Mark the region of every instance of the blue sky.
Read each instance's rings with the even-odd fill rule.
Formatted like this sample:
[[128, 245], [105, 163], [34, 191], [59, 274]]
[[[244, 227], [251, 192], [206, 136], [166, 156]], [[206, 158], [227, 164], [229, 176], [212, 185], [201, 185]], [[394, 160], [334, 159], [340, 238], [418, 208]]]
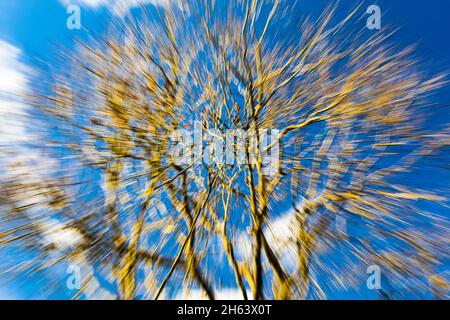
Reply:
[[[70, 30], [65, 26], [68, 16], [66, 12], [68, 0], [33, 0], [19, 1], [1, 0], [0, 5], [0, 39], [6, 41], [22, 50], [22, 59], [32, 64], [31, 57], [36, 58], [50, 59], [55, 53], [55, 44], [70, 47], [74, 37], [84, 38], [87, 34], [85, 30]], [[425, 64], [429, 64], [430, 71], [445, 70], [450, 63], [450, 43], [448, 39], [448, 33], [450, 29], [450, 21], [447, 16], [450, 11], [450, 2], [445, 0], [431, 0], [427, 1], [415, 0], [376, 0], [367, 2], [368, 5], [374, 3], [378, 4], [382, 11], [382, 24], [391, 25], [400, 28], [396, 36], [397, 43], [405, 45], [418, 44], [416, 54], [422, 58]], [[90, 30], [101, 32], [111, 19], [121, 19], [108, 9], [115, 0], [76, 0], [71, 2], [81, 4], [81, 20], [83, 26]], [[298, 15], [319, 14], [329, 1], [322, 0], [299, 0]], [[343, 0], [340, 7], [343, 13], [354, 5], [354, 1]], [[146, 0], [151, 3], [156, 2], [164, 3], [168, 0]], [[450, 100], [448, 96], [443, 99]]]
[[[75, 37], [86, 38], [87, 34], [86, 30], [70, 30], [65, 26], [68, 15], [66, 11], [68, 0], [0, 0], [0, 40], [13, 46], [20, 50], [16, 58], [25, 65], [34, 66], [38, 60], [52, 61], [56, 53], [56, 46], [71, 47]], [[450, 68], [450, 43], [449, 39], [450, 25], [450, 0], [384, 0], [376, 1], [367, 1], [367, 6], [373, 3], [379, 5], [382, 11], [382, 24], [391, 25], [400, 28], [395, 37], [395, 41], [402, 46], [417, 44], [416, 55], [421, 58], [423, 64], [430, 73], [436, 73]], [[121, 17], [111, 12], [110, 8], [115, 4], [114, 0], [78, 0], [81, 7], [81, 23], [87, 29], [102, 33], [110, 19], [121, 19]], [[0, 288], [0, 299], [9, 298], [28, 297], [36, 284], [32, 283], [24, 284], [12, 283]], [[323, 0], [299, 0], [298, 15], [318, 15], [329, 1]], [[448, 86], [441, 89], [433, 99], [437, 102], [436, 108], [450, 105], [450, 91]], [[347, 8], [353, 7], [355, 1], [342, 0], [340, 11], [348, 12]], [[65, 298], [67, 294], [62, 292], [56, 298]], [[340, 297], [351, 298], [355, 296], [345, 294]], [[161, 0], [153, 0], [148, 3], [166, 2]], [[448, 117], [444, 119], [437, 119], [434, 121], [448, 121]]]

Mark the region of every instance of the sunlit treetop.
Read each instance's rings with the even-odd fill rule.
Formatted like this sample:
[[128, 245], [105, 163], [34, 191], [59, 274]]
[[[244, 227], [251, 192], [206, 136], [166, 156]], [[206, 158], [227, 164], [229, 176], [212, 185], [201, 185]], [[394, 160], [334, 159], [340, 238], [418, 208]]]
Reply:
[[[318, 19], [302, 19], [292, 14], [295, 3], [255, 1], [195, 1], [164, 7], [142, 6], [138, 13], [112, 22], [108, 32], [77, 43], [76, 51], [63, 51], [58, 70], [45, 73], [46, 83], [30, 91], [27, 98], [34, 107], [39, 135], [38, 148], [49, 165], [30, 165], [16, 158], [2, 174], [0, 203], [2, 210], [0, 244], [30, 251], [20, 268], [30, 273], [60, 265], [78, 265], [84, 272], [75, 298], [159, 299], [191, 296], [220, 299], [228, 291], [236, 298], [283, 299], [328, 298], [340, 290], [363, 290], [368, 266], [379, 266], [388, 284], [379, 295], [390, 298], [428, 294], [441, 297], [449, 286], [441, 272], [448, 249], [448, 221], [429, 208], [434, 205], [447, 209], [448, 183], [433, 185], [433, 181], [423, 181], [424, 172], [434, 176], [440, 170], [448, 170], [448, 127], [427, 126], [428, 99], [445, 81], [444, 75], [425, 76], [411, 48], [398, 48], [389, 30], [368, 33], [361, 21], [364, 10], [358, 6], [340, 21], [335, 16], [336, 5], [328, 7]], [[64, 283], [58, 279], [46, 283], [45, 289], [50, 291]]]

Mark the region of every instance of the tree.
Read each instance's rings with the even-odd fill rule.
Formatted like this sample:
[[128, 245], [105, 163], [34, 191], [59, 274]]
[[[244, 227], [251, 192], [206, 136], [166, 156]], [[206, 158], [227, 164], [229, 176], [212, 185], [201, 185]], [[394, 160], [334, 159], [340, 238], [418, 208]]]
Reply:
[[[139, 16], [113, 26], [109, 35], [78, 42], [76, 53], [66, 51], [62, 56], [66, 68], [41, 89], [35, 88], [29, 97], [48, 132], [40, 137], [61, 154], [56, 158], [63, 167], [39, 170], [16, 163], [1, 184], [2, 224], [1, 243], [6, 246], [19, 245], [36, 253], [24, 262], [27, 269], [51, 268], [63, 263], [74, 263], [89, 268], [75, 297], [107, 297], [94, 279], [105, 278], [113, 295], [122, 299], [175, 297], [185, 290], [198, 290], [209, 299], [220, 298], [221, 287], [234, 286], [244, 299], [285, 299], [324, 298], [338, 287], [357, 287], [367, 265], [378, 265], [394, 286], [410, 275], [405, 292], [421, 291], [429, 279], [436, 293], [447, 285], [437, 273], [442, 263], [448, 237], [445, 218], [420, 208], [423, 200], [446, 206], [445, 190], [432, 190], [410, 180], [419, 167], [426, 166], [431, 172], [446, 159], [445, 150], [449, 142], [448, 129], [437, 130], [424, 125], [427, 96], [443, 84], [443, 76], [428, 78], [416, 70], [411, 48], [401, 50], [389, 43], [391, 34], [376, 33], [368, 37], [357, 29], [359, 6], [340, 22], [334, 20], [335, 5], [326, 10], [317, 22], [304, 21], [297, 30], [280, 1], [250, 1], [226, 4], [204, 1], [190, 2], [188, 6], [154, 10], [143, 6]], [[359, 223], [356, 232], [336, 231], [334, 225], [338, 218]], [[332, 278], [330, 287], [320, 283], [324, 276]], [[21, 203], [26, 193], [28, 204]]]

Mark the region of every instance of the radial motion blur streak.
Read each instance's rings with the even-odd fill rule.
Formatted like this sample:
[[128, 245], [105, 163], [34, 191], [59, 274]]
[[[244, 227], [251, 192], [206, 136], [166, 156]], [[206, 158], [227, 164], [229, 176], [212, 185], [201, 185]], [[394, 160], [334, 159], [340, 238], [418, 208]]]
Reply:
[[[448, 298], [449, 229], [449, 143], [448, 108], [434, 108], [431, 102], [436, 91], [448, 84], [445, 72], [430, 75], [412, 48], [395, 44], [395, 31], [386, 26], [375, 32], [365, 28], [366, 4], [356, 6], [341, 17], [338, 4], [329, 5], [318, 18], [302, 18], [296, 12], [297, 2], [272, 0], [226, 1], [167, 1], [158, 6], [152, 1], [108, 22], [107, 33], [90, 32], [76, 41], [75, 49], [58, 46], [58, 61], [40, 60], [32, 69], [19, 62], [4, 69], [12, 73], [27, 69], [28, 79], [15, 78], [22, 88], [13, 92], [2, 84], [0, 146], [0, 250], [5, 257], [0, 264], [1, 279], [12, 285], [28, 280], [34, 282], [32, 297], [60, 297], [65, 295], [80, 299], [333, 299], [349, 292], [360, 298]], [[432, 110], [440, 120], [431, 120]]]

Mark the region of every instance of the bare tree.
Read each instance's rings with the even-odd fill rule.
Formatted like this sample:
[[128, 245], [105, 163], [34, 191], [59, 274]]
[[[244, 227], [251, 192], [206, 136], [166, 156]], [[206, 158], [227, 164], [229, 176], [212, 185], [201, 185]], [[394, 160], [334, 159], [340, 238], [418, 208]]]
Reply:
[[[78, 43], [76, 53], [66, 51], [62, 56], [66, 69], [49, 76], [50, 82], [28, 96], [47, 135], [39, 135], [39, 143], [63, 153], [59, 156], [47, 152], [63, 166], [58, 168], [52, 163], [42, 169], [12, 160], [0, 186], [3, 211], [0, 238], [5, 247], [17, 245], [37, 253], [23, 261], [23, 270], [34, 271], [72, 262], [89, 269], [75, 297], [174, 298], [186, 290], [196, 290], [209, 299], [220, 298], [224, 283], [231, 280], [244, 299], [290, 299], [323, 298], [338, 288], [358, 287], [368, 265], [378, 265], [393, 284], [409, 277], [406, 292], [421, 291], [428, 282], [438, 294], [448, 285], [437, 272], [448, 250], [448, 226], [445, 218], [421, 208], [419, 201], [432, 201], [447, 209], [446, 188], [429, 190], [424, 183], [411, 181], [422, 166], [435, 175], [434, 167], [442, 165], [449, 141], [448, 128], [435, 129], [425, 125], [428, 95], [443, 84], [443, 76], [428, 78], [418, 71], [410, 49], [400, 49], [390, 43], [391, 33], [366, 34], [360, 30], [359, 7], [341, 21], [334, 19], [335, 5], [326, 10], [317, 21], [291, 21], [289, 8], [277, 1], [232, 1], [226, 5], [212, 1], [196, 1], [184, 6], [151, 11], [143, 5], [140, 18], [128, 17], [123, 24], [112, 25], [109, 35]], [[336, 231], [335, 224], [339, 219], [360, 221], [358, 232]], [[112, 285], [107, 289], [99, 284], [100, 277]]]

